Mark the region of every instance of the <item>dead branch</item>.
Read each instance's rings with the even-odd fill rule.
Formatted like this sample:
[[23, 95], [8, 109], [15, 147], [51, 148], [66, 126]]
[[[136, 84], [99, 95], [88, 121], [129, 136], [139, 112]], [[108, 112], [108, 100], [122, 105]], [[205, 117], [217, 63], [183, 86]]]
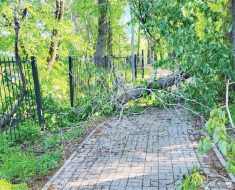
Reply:
[[119, 104], [123, 105], [132, 100], [134, 100], [143, 97], [145, 91], [147, 94], [151, 93], [147, 90], [150, 89], [164, 89], [171, 86], [176, 85], [181, 82], [185, 80], [190, 77], [189, 75], [182, 73], [176, 73], [178, 74], [173, 74], [158, 80], [153, 76], [150, 80], [147, 86], [145, 87], [143, 87], [129, 90], [120, 96], [116, 98], [118, 99], [116, 100]]

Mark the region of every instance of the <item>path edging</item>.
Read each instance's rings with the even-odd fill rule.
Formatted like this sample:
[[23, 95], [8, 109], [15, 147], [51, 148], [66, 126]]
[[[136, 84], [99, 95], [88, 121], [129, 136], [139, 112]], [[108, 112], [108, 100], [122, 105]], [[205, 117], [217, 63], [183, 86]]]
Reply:
[[[226, 168], [227, 163], [226, 161], [221, 153], [217, 147], [218, 146], [214, 146], [213, 148], [213, 152], [214, 152], [219, 161], [226, 170]], [[233, 183], [235, 183], [235, 177], [232, 173], [228, 173], [227, 170], [226, 172]], [[205, 132], [203, 132], [201, 133], [205, 136], [208, 136], [209, 134]]]
[[101, 127], [108, 122], [109, 119], [105, 119], [107, 120], [105, 121], [96, 127], [95, 128], [84, 140], [78, 147], [74, 152], [60, 168], [50, 179], [44, 186], [42, 189], [43, 190], [47, 190], [52, 184], [54, 180], [55, 182], [55, 180], [60, 174], [64, 169], [76, 155], [78, 150], [82, 148], [86, 141]]
[[[227, 164], [226, 161], [223, 157], [221, 153], [215, 145], [213, 148], [213, 150], [215, 153], [220, 162], [223, 166], [225, 169]], [[232, 182], [235, 183], [235, 177], [232, 173], [228, 173], [227, 171], [227, 173]]]

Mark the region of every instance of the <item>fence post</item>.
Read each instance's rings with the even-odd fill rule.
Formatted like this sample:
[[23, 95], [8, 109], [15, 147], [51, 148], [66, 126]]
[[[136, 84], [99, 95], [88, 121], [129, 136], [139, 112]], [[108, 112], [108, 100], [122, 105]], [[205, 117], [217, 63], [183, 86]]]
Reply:
[[41, 93], [39, 79], [38, 75], [38, 71], [36, 63], [36, 59], [33, 55], [31, 58], [32, 70], [34, 85], [35, 94], [36, 98], [37, 112], [39, 124], [40, 125], [42, 126], [44, 124], [43, 117], [42, 108]]
[[71, 107], [74, 107], [74, 85], [73, 70], [73, 61], [71, 56], [69, 56], [69, 76], [70, 90], [70, 103]]
[[108, 64], [109, 58], [106, 54], [105, 59], [105, 69], [108, 70]]
[[145, 73], [144, 68], [144, 50], [142, 50], [142, 78], [144, 78], [144, 71]]
[[134, 66], [134, 78], [137, 79], [137, 55], [135, 53]]
[[151, 56], [150, 55], [150, 50], [148, 46], [147, 57], [147, 64], [150, 64], [150, 60], [151, 62], [150, 58]]
[[139, 64], [140, 62], [140, 55], [138, 51], [137, 56], [137, 68]]

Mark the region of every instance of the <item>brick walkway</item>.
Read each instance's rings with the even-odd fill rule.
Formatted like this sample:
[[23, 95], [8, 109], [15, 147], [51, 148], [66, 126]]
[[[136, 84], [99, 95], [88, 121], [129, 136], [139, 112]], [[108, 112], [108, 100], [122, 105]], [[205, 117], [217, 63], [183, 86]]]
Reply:
[[[196, 136], [196, 129], [192, 129], [192, 125], [186, 114], [181, 111], [170, 110], [171, 114], [166, 110], [147, 109], [142, 115], [128, 117], [119, 122], [116, 118], [111, 119], [93, 132], [76, 151], [65, 164], [51, 179], [43, 189], [54, 189], [58, 190], [63, 189], [68, 190], [87, 189], [134, 190], [147, 189], [162, 190], [168, 189], [171, 190], [175, 189], [175, 185], [181, 182], [182, 176], [192, 169], [194, 165], [202, 168], [206, 171], [217, 173], [222, 168], [216, 159], [212, 162], [218, 166], [217, 170], [210, 167], [207, 156], [201, 156], [196, 153], [197, 142], [193, 140]], [[210, 185], [210, 189], [229, 189], [224, 182], [217, 178], [209, 179]]]

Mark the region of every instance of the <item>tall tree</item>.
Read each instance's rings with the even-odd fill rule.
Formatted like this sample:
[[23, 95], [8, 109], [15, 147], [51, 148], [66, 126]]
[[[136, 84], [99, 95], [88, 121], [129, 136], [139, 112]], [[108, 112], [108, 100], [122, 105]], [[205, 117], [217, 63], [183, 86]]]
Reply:
[[99, 10], [98, 28], [98, 35], [96, 48], [95, 57], [95, 63], [99, 65], [103, 64], [102, 63], [102, 59], [106, 52], [107, 40], [108, 22], [107, 16], [108, 8], [108, 0], [98, 0]]
[[[49, 52], [49, 56], [47, 60], [48, 63], [48, 67], [51, 68], [55, 61], [57, 54], [57, 50], [59, 45], [59, 41], [58, 40], [59, 34], [58, 29], [53, 29], [52, 34], [52, 39]], [[61, 22], [63, 20], [64, 12], [64, 0], [56, 0], [56, 6], [55, 19], [59, 22]]]
[[113, 41], [112, 43], [113, 39], [113, 36], [112, 31], [113, 33], [111, 23], [111, 15], [112, 17], [111, 12], [112, 12], [111, 10], [111, 6], [109, 1], [108, 6], [108, 14], [107, 12], [108, 16], [108, 24], [107, 22], [108, 26], [108, 41], [107, 46], [109, 55], [112, 55], [113, 53], [113, 43], [112, 45]]

